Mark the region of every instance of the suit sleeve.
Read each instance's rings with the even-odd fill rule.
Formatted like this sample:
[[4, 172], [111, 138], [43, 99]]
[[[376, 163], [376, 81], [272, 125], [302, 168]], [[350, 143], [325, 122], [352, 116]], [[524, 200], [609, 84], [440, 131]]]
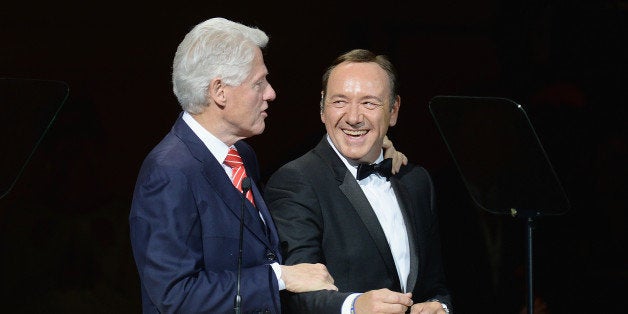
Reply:
[[[321, 248], [323, 224], [320, 206], [315, 192], [309, 179], [310, 174], [305, 174], [288, 164], [274, 173], [266, 184], [264, 196], [278, 230], [285, 265], [292, 265], [302, 263], [326, 263], [325, 258]], [[345, 292], [322, 290], [305, 293], [292, 293], [284, 291], [282, 295], [283, 305], [289, 313], [339, 313], [343, 302], [351, 293]]]

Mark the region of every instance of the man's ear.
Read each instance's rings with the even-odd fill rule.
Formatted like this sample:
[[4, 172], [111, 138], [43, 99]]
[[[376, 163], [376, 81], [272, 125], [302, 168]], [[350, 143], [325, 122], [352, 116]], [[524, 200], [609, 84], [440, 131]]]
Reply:
[[320, 114], [321, 119], [322, 123], [325, 123], [325, 118], [323, 112], [324, 114], [324, 91], [321, 91], [321, 96], [319, 104]]
[[392, 106], [391, 111], [389, 126], [393, 126], [396, 125], [397, 120], [399, 112], [400, 106], [400, 96], [395, 97], [395, 101]]
[[324, 109], [324, 98], [325, 94], [324, 91], [321, 91], [321, 96], [319, 104], [320, 113], [322, 114], [322, 113]]
[[207, 89], [207, 96], [215, 103], [220, 106], [224, 106], [226, 103], [226, 96], [225, 85], [220, 78], [212, 79]]

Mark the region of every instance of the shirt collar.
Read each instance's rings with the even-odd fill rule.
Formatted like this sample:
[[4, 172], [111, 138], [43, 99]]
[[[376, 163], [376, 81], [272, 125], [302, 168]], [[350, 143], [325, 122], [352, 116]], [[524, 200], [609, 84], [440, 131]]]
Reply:
[[191, 116], [188, 112], [184, 112], [182, 118], [184, 121], [200, 139], [205, 145], [209, 150], [213, 156], [217, 159], [219, 163], [223, 163], [228, 153], [230, 147], [221, 141], [207, 130]]
[[[327, 140], [332, 148], [355, 178], [357, 175], [357, 167], [359, 163], [356, 161], [348, 159], [341, 154], [337, 149], [331, 140], [330, 136], [327, 134], [326, 136]], [[376, 160], [375, 163], [380, 163], [383, 159], [383, 152], [380, 152], [380, 154]], [[367, 179], [369, 178], [365, 178], [365, 180]]]

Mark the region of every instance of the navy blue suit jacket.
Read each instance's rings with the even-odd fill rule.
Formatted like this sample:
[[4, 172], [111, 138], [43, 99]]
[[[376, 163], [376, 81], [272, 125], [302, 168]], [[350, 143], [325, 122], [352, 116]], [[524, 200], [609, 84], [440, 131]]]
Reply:
[[[135, 187], [129, 220], [132, 249], [140, 277], [143, 309], [143, 313], [233, 313], [236, 292], [242, 195], [233, 185], [221, 165], [182, 119], [180, 114], [172, 129], [148, 155], [142, 164]], [[256, 183], [260, 177], [256, 156], [251, 147], [241, 140], [236, 146], [244, 162], [248, 176], [252, 178], [252, 190], [258, 210], [249, 201], [245, 202], [243, 249], [241, 279], [242, 313], [280, 313], [278, 282], [270, 264], [281, 261], [277, 232]], [[263, 230], [259, 220], [258, 208], [268, 225], [268, 231]]]

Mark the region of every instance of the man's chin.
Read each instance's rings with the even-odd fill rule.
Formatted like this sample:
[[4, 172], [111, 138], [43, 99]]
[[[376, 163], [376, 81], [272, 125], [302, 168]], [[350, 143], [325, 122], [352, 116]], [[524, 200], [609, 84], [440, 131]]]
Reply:
[[265, 124], [263, 121], [260, 125], [253, 129], [253, 135], [259, 135], [263, 133], [265, 129]]
[[349, 159], [356, 161], [361, 161], [365, 159], [367, 157], [368, 151], [361, 150], [347, 149], [345, 148], [338, 151], [346, 158]]

